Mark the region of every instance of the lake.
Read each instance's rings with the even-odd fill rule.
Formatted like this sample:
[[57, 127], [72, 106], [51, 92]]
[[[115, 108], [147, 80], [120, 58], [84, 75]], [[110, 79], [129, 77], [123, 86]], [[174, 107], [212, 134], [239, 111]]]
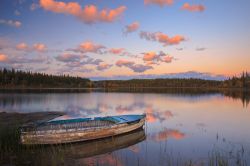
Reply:
[[47, 111], [61, 111], [67, 113], [63, 118], [76, 117], [88, 117], [129, 114], [147, 114], [147, 122], [143, 130], [112, 138], [84, 143], [80, 143], [63, 146], [57, 146], [29, 149], [27, 147], [26, 152], [17, 157], [21, 160], [31, 160], [26, 164], [37, 165], [104, 165], [117, 166], [127, 165], [131, 166], [136, 165], [158, 166], [165, 165], [214, 165], [215, 161], [232, 165], [250, 165], [250, 111], [249, 100], [246, 101], [240, 97], [232, 97], [219, 93], [140, 93], [118, 92], [92, 92], [88, 93], [0, 93], [0, 111], [25, 113]]

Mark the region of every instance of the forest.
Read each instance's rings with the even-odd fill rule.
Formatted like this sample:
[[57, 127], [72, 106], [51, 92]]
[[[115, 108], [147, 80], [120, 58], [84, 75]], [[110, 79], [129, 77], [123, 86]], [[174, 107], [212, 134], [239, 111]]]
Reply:
[[223, 88], [231, 88], [229, 89], [235, 88], [242, 89], [246, 90], [250, 88], [250, 77], [247, 72], [243, 72], [241, 76], [242, 77], [233, 77], [228, 79], [224, 81], [209, 80], [197, 79], [190, 78], [188, 79], [143, 79], [121, 80], [111, 80], [99, 81], [95, 81], [94, 84], [95, 87], [110, 88], [128, 88], [132, 89], [141, 88], [210, 88], [214, 89]]
[[91, 87], [91, 82], [89, 79], [78, 77], [74, 77], [67, 75], [53, 75], [42, 73], [32, 72], [28, 71], [28, 72], [17, 70], [12, 69], [10, 70], [4, 68], [0, 70], [0, 88], [82, 88]]
[[240, 77], [233, 77], [223, 81], [210, 80], [196, 79], [191, 78], [187, 79], [143, 79], [121, 80], [115, 80], [95, 81], [91, 81], [90, 79], [65, 75], [53, 75], [42, 73], [26, 71], [16, 70], [13, 69], [9, 70], [4, 68], [0, 70], [0, 88], [62, 88], [103, 88], [108, 89], [127, 88], [131, 89], [146, 88], [191, 88], [222, 89], [231, 89], [236, 88], [238, 89], [249, 90], [250, 86], [250, 76], [247, 72], [243, 72]]

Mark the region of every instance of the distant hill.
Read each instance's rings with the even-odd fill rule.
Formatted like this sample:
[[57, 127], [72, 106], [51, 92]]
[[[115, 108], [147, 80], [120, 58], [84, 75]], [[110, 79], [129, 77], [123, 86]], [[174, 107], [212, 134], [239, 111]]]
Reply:
[[189, 72], [172, 73], [162, 74], [156, 75], [158, 74], [144, 74], [132, 76], [125, 75], [106, 77], [91, 77], [90, 79], [94, 81], [112, 80], [123, 80], [140, 79], [160, 79], [158, 78], [165, 79], [172, 79], [176, 78], [181, 79], [187, 79], [191, 78], [195, 79], [212, 80], [222, 81], [227, 79], [229, 78], [223, 75], [216, 75], [209, 73], [205, 73], [193, 71], [187, 71]]

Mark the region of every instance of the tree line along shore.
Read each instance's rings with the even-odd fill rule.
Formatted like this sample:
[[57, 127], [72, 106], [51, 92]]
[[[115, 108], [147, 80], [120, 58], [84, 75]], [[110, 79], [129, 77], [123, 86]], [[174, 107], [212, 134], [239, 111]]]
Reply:
[[154, 79], [142, 79], [120, 80], [112, 80], [96, 81], [92, 81], [87, 78], [77, 77], [66, 75], [54, 75], [42, 73], [26, 71], [16, 70], [13, 69], [9, 70], [4, 68], [0, 70], [0, 89], [13, 88], [74, 88], [105, 88], [109, 89], [122, 88], [128, 88], [132, 89], [141, 88], [209, 88], [213, 89], [220, 88], [235, 88], [245, 90], [250, 90], [250, 76], [247, 72], [243, 72], [240, 77], [232, 77], [222, 81], [212, 80], [197, 79], [191, 78], [186, 79], [182, 78], [176, 79], [178, 78]]

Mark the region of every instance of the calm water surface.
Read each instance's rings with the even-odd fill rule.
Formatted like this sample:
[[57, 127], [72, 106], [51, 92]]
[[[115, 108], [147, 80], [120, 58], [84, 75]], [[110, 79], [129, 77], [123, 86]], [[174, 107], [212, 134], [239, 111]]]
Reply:
[[[191, 162], [196, 165], [209, 164], [218, 156], [228, 161], [230, 165], [235, 165], [240, 162], [246, 165], [250, 165], [250, 105], [243, 104], [242, 100], [224, 96], [221, 94], [205, 94], [199, 95], [177, 94], [141, 93], [105, 93], [95, 92], [91, 93], [44, 93], [36, 94], [28, 93], [19, 94], [9, 93], [0, 94], [0, 111], [11, 112], [20, 112], [57, 111], [62, 111], [66, 113], [65, 118], [82, 116], [87, 117], [129, 114], [147, 114], [147, 122], [144, 130], [115, 138], [86, 143], [75, 144], [58, 149], [53, 147], [57, 153], [52, 154], [48, 146], [45, 150], [39, 153], [31, 152], [38, 158], [48, 159], [42, 162], [52, 162], [49, 158], [53, 155], [54, 164], [58, 162], [71, 165], [125, 165], [153, 165], [180, 165]], [[95, 149], [92, 153], [91, 150]]]

